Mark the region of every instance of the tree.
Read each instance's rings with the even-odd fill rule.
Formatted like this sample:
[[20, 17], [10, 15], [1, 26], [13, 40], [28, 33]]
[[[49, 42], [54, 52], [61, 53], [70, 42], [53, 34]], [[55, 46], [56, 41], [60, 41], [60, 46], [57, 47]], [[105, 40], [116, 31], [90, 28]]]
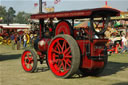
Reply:
[[6, 11], [6, 7], [0, 6], [0, 17], [2, 17], [2, 21], [0, 21], [0, 23], [5, 23], [6, 22], [6, 18], [7, 12]]
[[16, 11], [12, 8], [14, 7], [10, 7], [7, 11], [6, 8], [7, 7], [1, 6], [0, 7], [0, 19], [2, 17], [2, 21], [0, 20], [0, 23], [7, 23], [9, 25], [11, 23], [16, 23], [25, 24], [29, 23], [28, 19], [30, 19], [30, 14], [28, 14], [30, 13], [20, 12], [16, 15], [15, 16]]
[[2, 6], [0, 6], [0, 17], [2, 17], [2, 21], [0, 21], [0, 23], [7, 23], [9, 26], [9, 23], [13, 23], [13, 20], [15, 16], [15, 9], [14, 11], [13, 7], [11, 7], [7, 10], [9, 11], [6, 11], [6, 7]]
[[12, 23], [13, 23], [13, 20], [15, 16], [15, 9], [14, 11], [13, 7], [11, 7], [8, 9], [7, 16], [7, 24]]
[[30, 14], [28, 13], [23, 12], [19, 12], [15, 18], [15, 21], [16, 23], [25, 24], [29, 23], [28, 20], [30, 18]]

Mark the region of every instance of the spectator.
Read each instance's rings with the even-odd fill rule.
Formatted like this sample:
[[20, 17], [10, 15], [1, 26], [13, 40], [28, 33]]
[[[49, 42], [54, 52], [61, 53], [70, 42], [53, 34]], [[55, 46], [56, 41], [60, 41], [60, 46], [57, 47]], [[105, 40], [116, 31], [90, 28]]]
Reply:
[[120, 53], [121, 53], [126, 50], [128, 51], [128, 47], [127, 47], [128, 45], [127, 40], [125, 34], [123, 34], [122, 39], [123, 48], [122, 49]]
[[32, 33], [30, 35], [30, 47], [33, 47], [33, 39], [34, 37]]
[[21, 35], [17, 34], [17, 50], [20, 50], [20, 36]]
[[27, 36], [25, 32], [23, 36], [23, 40], [24, 44], [23, 42], [23, 47], [26, 48], [27, 44]]
[[12, 32], [11, 39], [12, 48], [14, 51], [15, 47], [15, 37], [13, 33]]

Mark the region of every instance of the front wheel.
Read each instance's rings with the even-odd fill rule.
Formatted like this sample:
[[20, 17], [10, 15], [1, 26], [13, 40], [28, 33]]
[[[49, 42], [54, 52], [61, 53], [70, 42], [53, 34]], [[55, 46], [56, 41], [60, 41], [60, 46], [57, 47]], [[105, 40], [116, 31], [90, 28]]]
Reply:
[[65, 78], [71, 77], [74, 73], [75, 74], [79, 67], [80, 63], [80, 51], [78, 45], [74, 39], [69, 35], [57, 35], [51, 42], [48, 49], [48, 63], [51, 70], [54, 75], [58, 77]]
[[30, 50], [25, 50], [22, 55], [21, 58], [21, 62], [23, 69], [27, 72], [34, 72], [36, 70], [37, 66], [37, 57], [34, 51], [29, 49]]

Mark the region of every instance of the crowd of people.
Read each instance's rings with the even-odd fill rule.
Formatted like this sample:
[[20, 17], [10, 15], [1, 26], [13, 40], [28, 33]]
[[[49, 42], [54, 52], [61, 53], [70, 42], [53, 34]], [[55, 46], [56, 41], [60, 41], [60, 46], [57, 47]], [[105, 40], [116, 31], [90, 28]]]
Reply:
[[[114, 34], [110, 37], [112, 38], [109, 38], [110, 41], [108, 47], [109, 45], [108, 49], [110, 49], [107, 51], [112, 51], [116, 53], [118, 53], [119, 51], [120, 54], [124, 52], [124, 51], [127, 52], [128, 52], [128, 36], [126, 36], [126, 34], [122, 32], [120, 35], [116, 36], [118, 34]], [[121, 49], [119, 50], [121, 51], [118, 50], [118, 52], [115, 52], [116, 49]]]
[[[15, 49], [19, 50], [23, 48], [24, 49], [28, 47], [33, 47], [34, 45], [34, 40], [36, 40], [38, 35], [39, 35], [38, 31], [33, 31], [35, 32], [32, 31], [30, 32], [26, 32], [20, 33], [16, 32], [12, 32], [9, 37], [13, 51]], [[120, 38], [119, 41], [117, 43], [117, 36], [112, 35], [110, 36], [114, 39], [109, 38], [111, 42], [109, 42], [109, 48], [108, 46], [109, 51], [108, 49], [109, 52], [112, 48], [112, 46], [116, 46], [117, 44], [118, 43], [119, 45], [118, 49], [119, 47], [120, 49], [120, 53], [119, 51], [120, 54], [124, 52], [124, 51], [128, 52], [128, 36], [126, 36], [126, 34], [122, 32], [119, 38]]]
[[31, 32], [29, 33], [21, 33], [23, 34], [16, 33], [12, 33], [10, 37], [11, 41], [12, 49], [14, 50], [15, 49], [20, 50], [22, 46], [25, 50], [25, 48], [29, 46], [29, 47], [33, 47], [34, 43], [34, 41], [37, 37], [38, 34], [36, 33]]

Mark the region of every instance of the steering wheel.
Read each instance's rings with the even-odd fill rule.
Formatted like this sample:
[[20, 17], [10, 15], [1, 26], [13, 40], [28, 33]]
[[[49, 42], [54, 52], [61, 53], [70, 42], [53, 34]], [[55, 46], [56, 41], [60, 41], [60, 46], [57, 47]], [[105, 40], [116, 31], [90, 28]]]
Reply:
[[[90, 20], [90, 24], [92, 29], [97, 35], [101, 35], [104, 34], [104, 33], [106, 30], [107, 29], [110, 18], [109, 16], [106, 17], [98, 18], [98, 20], [94, 20], [96, 19], [92, 17]], [[99, 21], [99, 19], [100, 19], [100, 20]]]

